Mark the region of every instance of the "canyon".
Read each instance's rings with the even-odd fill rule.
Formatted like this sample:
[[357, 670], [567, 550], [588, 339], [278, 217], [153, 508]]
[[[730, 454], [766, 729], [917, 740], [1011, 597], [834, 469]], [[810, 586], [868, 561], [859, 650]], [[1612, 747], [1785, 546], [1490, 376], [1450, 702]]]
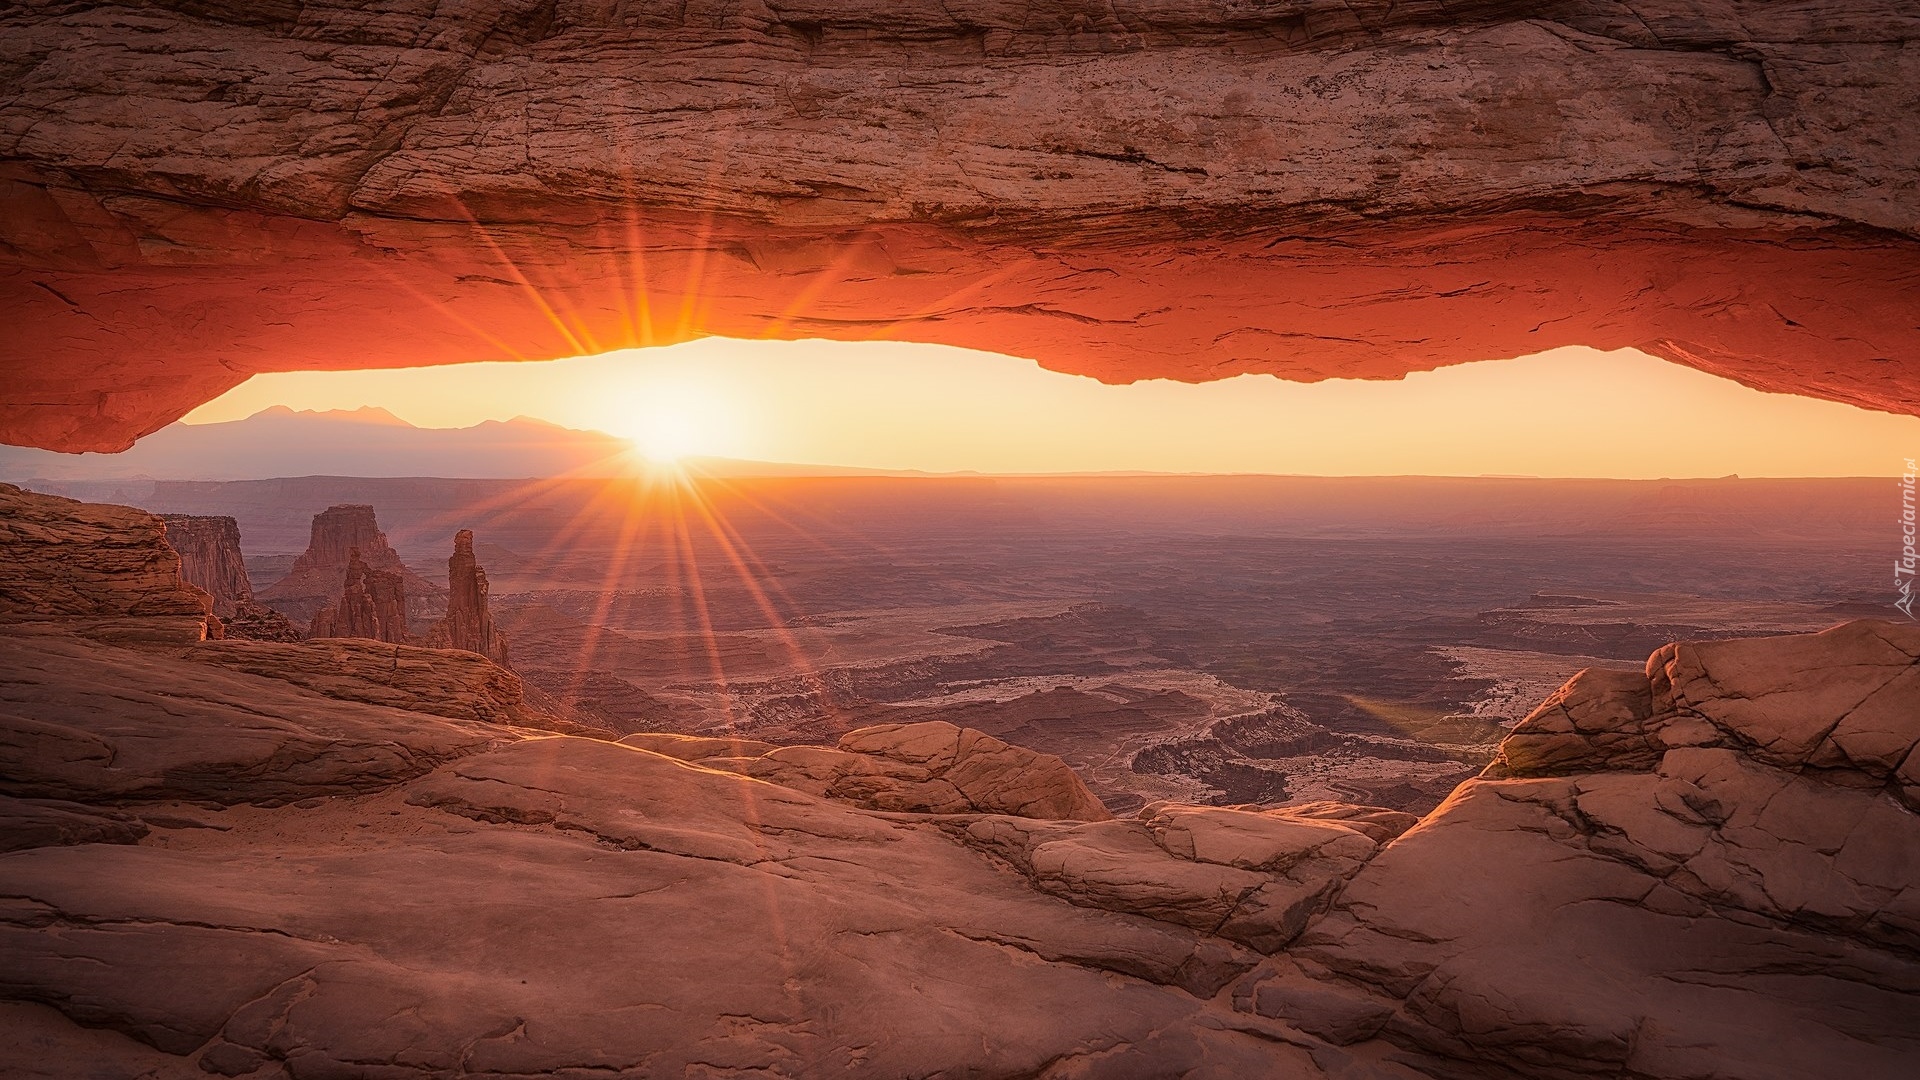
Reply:
[[1911, 626], [1860, 619], [1816, 633], [1665, 645], [1636, 670], [1581, 674], [1523, 719], [1489, 768], [1422, 817], [1340, 802], [1228, 807], [1160, 803], [1109, 813], [1059, 758], [937, 720], [863, 728], [819, 748], [581, 728], [530, 705], [515, 676], [474, 653], [378, 643], [208, 641], [181, 628], [210, 615], [206, 595], [182, 582], [158, 517], [5, 488], [0, 691], [1, 1006], [15, 1035], [0, 1046], [8, 1075], [319, 1076], [759, 1075], [1133, 1077], [1577, 1077], [1605, 1069], [1643, 1077], [1905, 1077], [1920, 1050], [1909, 1022], [1920, 987], [1920, 906], [1910, 867], [1920, 844], [1920, 635]]
[[[1885, 482], [1857, 480], [1663, 482], [1235, 477], [897, 478], [717, 478], [664, 489], [639, 480], [505, 481], [327, 477], [227, 483], [103, 481], [54, 487], [162, 511], [236, 515], [257, 586], [280, 580], [311, 543], [311, 517], [334, 503], [371, 505], [401, 564], [439, 588], [459, 528], [472, 528], [494, 633], [512, 636], [511, 667], [551, 710], [619, 733], [684, 733], [784, 745], [831, 744], [860, 726], [946, 720], [1063, 757], [1116, 813], [1160, 800], [1223, 805], [1333, 799], [1423, 814], [1495, 757], [1496, 744], [1534, 705], [1583, 667], [1632, 668], [1667, 640], [1809, 632], [1846, 617], [1895, 615], [1883, 581]], [[413, 618], [410, 633], [423, 643], [445, 643], [432, 618]]]
[[[373, 408], [350, 413], [374, 473], [403, 449], [453, 476], [271, 475], [333, 452], [312, 415], [270, 410], [233, 426], [278, 433], [244, 464], [201, 433], [157, 435], [150, 456], [201, 480], [54, 464], [0, 500], [0, 1074], [29, 1078], [979, 1077], [1000, 1080], [1907, 1079], [1920, 1064], [1920, 626], [1891, 607], [1902, 495], [1883, 479], [1563, 481], [1511, 477], [635, 475], [602, 466], [623, 444], [520, 420], [428, 436]], [[0, 12], [0, 441], [50, 452], [120, 451], [257, 373], [555, 359], [708, 337], [919, 341], [992, 350], [1101, 379], [1380, 378], [1573, 345], [1634, 349], [1765, 390], [1920, 416], [1920, 15], [1894, 0], [1107, 0], [1034, 6], [993, 0], [396, 0], [382, 5], [221, 0], [31, 0]], [[1542, 439], [1609, 439], [1607, 416], [1514, 416]]]
[[1303, 0], [1267, 8], [1152, 2], [1060, 6], [1039, 12], [990, 0], [877, 8], [865, 0], [680, 5], [497, 0], [447, 7], [210, 3], [19, 4], [0, 14], [0, 296], [13, 320], [0, 377], [0, 424], [16, 442], [65, 450], [119, 450], [256, 372], [560, 357], [704, 336], [894, 338], [988, 348], [1111, 380], [1268, 372], [1290, 378], [1376, 377], [1575, 344], [1636, 348], [1758, 387], [1910, 413], [1920, 409], [1912, 310], [1920, 298], [1920, 229], [1914, 216], [1919, 16], [1892, 0], [1570, 0], [1444, 4]]

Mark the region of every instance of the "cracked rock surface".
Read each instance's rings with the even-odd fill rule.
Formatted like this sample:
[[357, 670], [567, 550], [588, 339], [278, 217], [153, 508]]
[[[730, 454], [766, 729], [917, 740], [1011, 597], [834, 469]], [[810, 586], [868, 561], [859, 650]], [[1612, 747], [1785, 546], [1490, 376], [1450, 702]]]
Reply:
[[[1225, 808], [1152, 803], [1127, 820], [1091, 812], [1051, 759], [942, 723], [864, 729], [786, 783], [742, 773], [783, 750], [739, 740], [642, 734], [617, 743], [424, 704], [371, 704], [379, 682], [310, 678], [309, 655], [242, 643], [246, 664], [206, 662], [228, 643], [81, 636], [44, 619], [0, 631], [0, 1024], [0, 1074], [20, 1078], [236, 1076], [253, 1080], [589, 1077], [981, 1077], [995, 1080], [1561, 1078], [1579, 1077], [1905, 1080], [1920, 1059], [1920, 828], [1909, 771], [1920, 732], [1920, 628], [1863, 620], [1813, 635], [1666, 646], [1639, 675], [1583, 673], [1518, 728], [1499, 762], [1424, 818], [1344, 804]], [[873, 808], [937, 776], [968, 803], [963, 810]], [[96, 596], [153, 584], [146, 561], [85, 578]], [[151, 522], [124, 519], [134, 549]]]
[[[1903, 770], [1920, 738], [1920, 627], [1862, 620], [1815, 635], [1670, 645], [1652, 656], [1645, 676], [1583, 673], [1518, 728], [1489, 776], [1522, 771], [1528, 776], [1473, 780], [1354, 876], [1329, 914], [1306, 929], [1268, 989], [1257, 972], [1238, 992], [1257, 1012], [1305, 1015], [1338, 1037], [1372, 1037], [1529, 1076], [1581, 1075], [1898, 1078], [1920, 1064], [1920, 823]], [[1304, 991], [1295, 978], [1304, 969], [1324, 985]]]
[[600, 1071], [639, 1075], [935, 1076], [963, 1063], [978, 1076], [1031, 1076], [1055, 1062], [1084, 1061], [1091, 1075], [1234, 1075], [1278, 1064], [1312, 1074], [1306, 1049], [1270, 1041], [1264, 1021], [1217, 1008], [1212, 997], [1259, 958], [1234, 943], [1180, 926], [1064, 904], [954, 842], [932, 823], [893, 818], [611, 742], [554, 735], [476, 750], [409, 783], [277, 809], [242, 807], [161, 813], [149, 842], [36, 847], [6, 855], [0, 989], [11, 1000], [45, 1004], [80, 1026], [118, 1031], [160, 1063], [170, 1054], [222, 1075], [524, 1076]]
[[[809, 746], [765, 747], [757, 756], [743, 756], [720, 740], [687, 741], [681, 754], [698, 752], [703, 764], [877, 810], [945, 814], [980, 812], [1035, 818], [1101, 822], [1112, 815], [1060, 757], [1008, 744], [979, 731], [938, 720], [911, 724], [878, 725], [846, 733], [835, 748]], [[647, 745], [669, 747], [671, 738], [653, 737]]]
[[11, 316], [0, 369], [0, 427], [10, 441], [69, 450], [121, 448], [257, 372], [559, 357], [708, 336], [915, 340], [991, 349], [1102, 378], [1379, 377], [1566, 346], [1632, 347], [1760, 387], [1911, 413], [1920, 408], [1913, 309], [1919, 296], [1920, 16], [1900, 0], [1553, 0], [1023, 3], [842, 0], [467, 0], [459, 3], [31, 2], [0, 9], [0, 301]]

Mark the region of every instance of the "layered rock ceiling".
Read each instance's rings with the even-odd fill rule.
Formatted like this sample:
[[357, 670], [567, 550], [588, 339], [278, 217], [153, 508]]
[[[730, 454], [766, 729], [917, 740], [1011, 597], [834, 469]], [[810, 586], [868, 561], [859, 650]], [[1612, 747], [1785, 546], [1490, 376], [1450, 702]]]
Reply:
[[910, 339], [993, 349], [1111, 380], [1269, 372], [1292, 378], [1375, 377], [1574, 344], [1639, 348], [1756, 386], [1920, 413], [1920, 48], [1920, 15], [1898, 0], [1546, 0], [1008, 3], [1001, 0], [692, 0], [397, 0], [379, 5], [208, 0], [99, 4], [34, 1], [0, 10], [0, 297], [9, 321], [0, 368], [0, 431], [10, 441], [71, 450], [120, 448], [256, 372], [561, 356], [708, 335]]

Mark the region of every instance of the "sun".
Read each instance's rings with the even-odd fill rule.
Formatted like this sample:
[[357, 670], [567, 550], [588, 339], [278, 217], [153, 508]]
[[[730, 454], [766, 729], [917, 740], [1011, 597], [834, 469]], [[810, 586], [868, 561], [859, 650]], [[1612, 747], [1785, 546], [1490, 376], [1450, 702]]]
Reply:
[[702, 431], [694, 418], [682, 413], [671, 413], [651, 417], [635, 440], [644, 456], [655, 463], [664, 464], [677, 463], [683, 458], [698, 454], [703, 449]]
[[649, 462], [657, 466], [674, 466], [687, 457], [716, 454], [726, 443], [731, 424], [722, 402], [704, 386], [686, 383], [660, 382], [636, 388], [631, 395], [624, 432]]

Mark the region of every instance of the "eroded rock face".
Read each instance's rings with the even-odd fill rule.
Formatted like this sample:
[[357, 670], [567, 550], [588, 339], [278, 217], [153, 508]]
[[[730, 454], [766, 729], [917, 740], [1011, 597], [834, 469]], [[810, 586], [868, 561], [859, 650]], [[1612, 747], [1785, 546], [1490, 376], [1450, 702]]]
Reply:
[[165, 523], [154, 515], [126, 507], [84, 503], [28, 492], [12, 485], [0, 484], [0, 623], [53, 623], [108, 639], [183, 642], [200, 641], [221, 631], [208, 594], [182, 580], [180, 556], [167, 544]]
[[340, 597], [326, 604], [315, 614], [308, 631], [309, 638], [361, 638], [403, 644], [413, 640], [407, 630], [407, 610], [404, 577], [399, 571], [375, 570], [361, 558], [359, 549], [350, 550]]
[[1395, 3], [1316, 0], [1273, 8], [1139, 2], [1034, 9], [992, 0], [877, 6], [868, 0], [668, 7], [499, 0], [365, 12], [352, 4], [276, 9], [220, 0], [190, 6], [17, 5], [0, 16], [0, 156], [9, 358], [0, 381], [0, 430], [16, 441], [73, 450], [119, 448], [256, 371], [551, 357], [700, 336], [898, 338], [995, 349], [1113, 380], [1271, 372], [1289, 377], [1380, 376], [1567, 345], [1631, 346], [1761, 387], [1910, 412], [1920, 409], [1920, 381], [1899, 359], [1919, 353], [1920, 227], [1915, 216], [1920, 15], [1889, 0]]
[[478, 656], [452, 651], [391, 644], [349, 637], [296, 643], [228, 640], [190, 650], [185, 659], [290, 683], [335, 700], [357, 701], [439, 716], [490, 723], [550, 727], [552, 719], [528, 704], [519, 676]]
[[257, 603], [242, 602], [234, 614], [222, 620], [227, 638], [286, 643], [304, 640], [306, 635], [281, 612]]
[[232, 517], [163, 514], [167, 543], [180, 555], [182, 578], [210, 594], [214, 613], [223, 619], [236, 613], [238, 606], [252, 601], [253, 593], [245, 568], [237, 522]]
[[[1136, 819], [1073, 825], [1008, 817], [985, 818], [966, 825], [960, 835], [968, 843], [1009, 861], [1040, 889], [1081, 905], [1141, 915], [1214, 934], [1269, 954], [1294, 939], [1337, 889], [1376, 853], [1378, 844], [1366, 829], [1310, 813], [1262, 812], [1212, 807], [1150, 806]], [[1373, 808], [1353, 808], [1355, 818], [1371, 817], [1377, 825], [1396, 818], [1399, 831], [1412, 824], [1412, 816]]]
[[1583, 671], [1515, 728], [1486, 772], [1488, 777], [1561, 775], [1587, 771], [1652, 769], [1669, 750], [1728, 747], [1762, 763], [1797, 772], [1817, 772], [1826, 782], [1890, 792], [1920, 810], [1920, 761], [1914, 760], [1920, 727], [1920, 627], [1864, 619], [1812, 635], [1669, 645], [1652, 655], [1644, 673]]
[[1650, 1077], [1909, 1076], [1920, 1055], [1911, 1019], [1920, 996], [1920, 819], [1900, 771], [1920, 736], [1920, 627], [1864, 620], [1814, 635], [1671, 645], [1652, 656], [1646, 675], [1583, 673], [1516, 731], [1491, 778], [1471, 782], [1354, 876], [1329, 915], [1304, 931], [1287, 962], [1251, 976], [1239, 999], [1266, 1016], [1300, 1016], [1304, 1027], [1341, 1042], [1381, 1036], [1432, 1053], [1530, 1076], [1586, 1076], [1611, 1071]]
[[484, 569], [478, 565], [473, 552], [473, 535], [471, 530], [461, 529], [455, 534], [453, 555], [449, 559], [449, 592], [446, 615], [428, 633], [426, 644], [432, 647], [460, 649], [485, 656], [504, 667], [509, 663], [506, 636], [494, 627], [488, 601], [489, 588]]
[[[328, 603], [339, 607], [350, 566], [357, 551], [367, 573], [394, 574], [400, 593], [420, 596], [432, 587], [406, 568], [380, 528], [372, 505], [341, 503], [316, 514], [311, 525], [310, 542], [284, 578], [261, 591], [258, 596], [297, 623], [310, 622]], [[382, 590], [390, 583], [379, 579]], [[333, 622], [341, 618], [337, 610]], [[399, 628], [405, 629], [403, 617]]]

